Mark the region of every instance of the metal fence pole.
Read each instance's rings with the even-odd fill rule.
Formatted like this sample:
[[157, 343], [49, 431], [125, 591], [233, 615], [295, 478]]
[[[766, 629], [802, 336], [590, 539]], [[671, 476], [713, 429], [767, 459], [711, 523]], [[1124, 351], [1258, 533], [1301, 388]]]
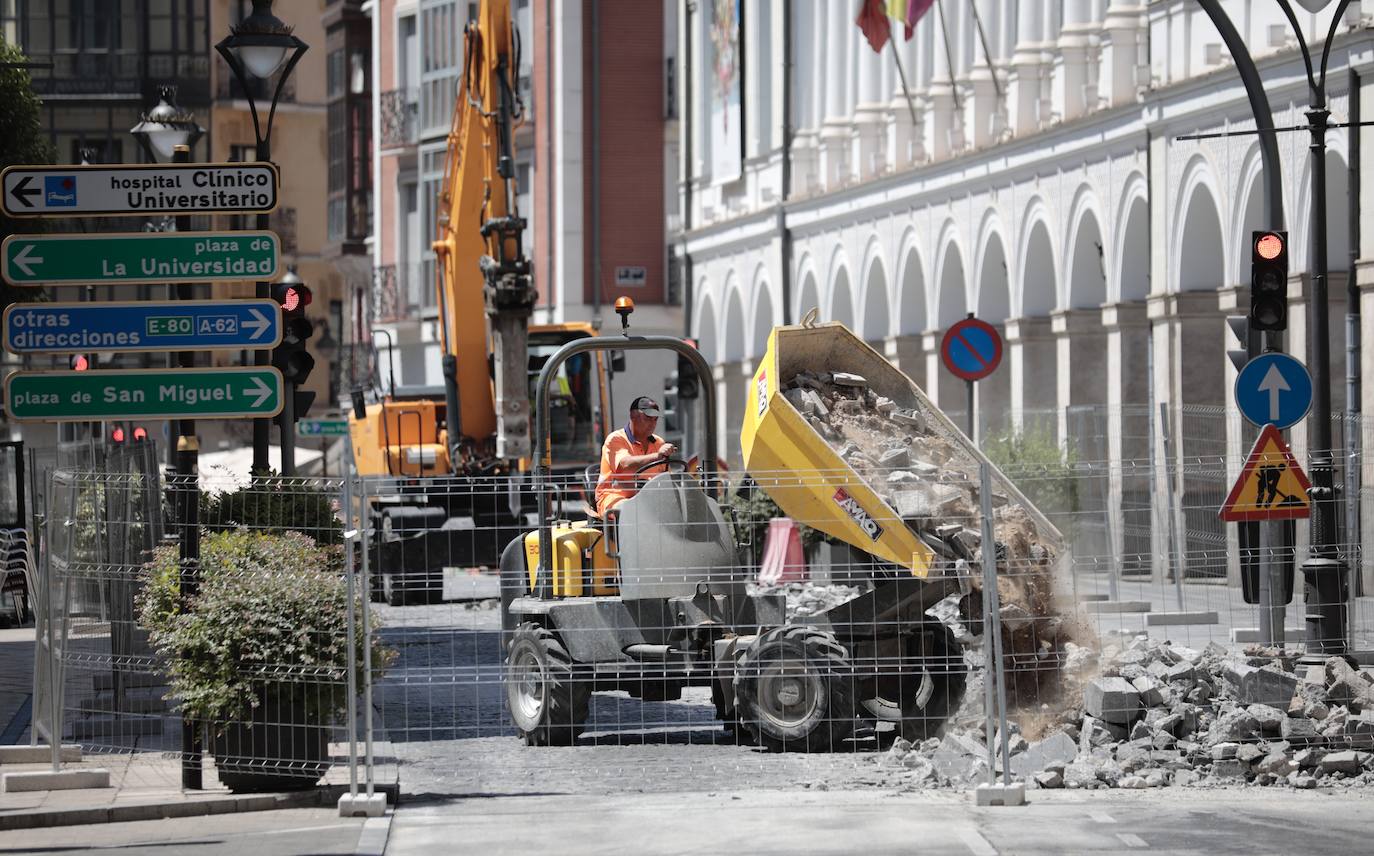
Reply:
[[[367, 503], [362, 500], [359, 524], [362, 554], [362, 585], [364, 594], [362, 600], [364, 684], [364, 726], [366, 795], [371, 798], [375, 790], [373, 743], [373, 715], [372, 694], [373, 674], [371, 657], [372, 641], [372, 630], [370, 622], [370, 553], [369, 522], [366, 516]], [[362, 483], [359, 491], [360, 499], [365, 500], [367, 487]]]
[[[995, 689], [995, 712], [1000, 740], [1001, 761], [1004, 785], [1011, 782], [1007, 707], [1000, 614], [1000, 598], [997, 586], [997, 549], [992, 504], [993, 482], [990, 465], [986, 462], [980, 462], [980, 492], [982, 524], [981, 546], [982, 550], [982, 570], [984, 581], [984, 646], [990, 660], [987, 671], [988, 690], [985, 695], [989, 705], [987, 714], [988, 730], [992, 729], [994, 712], [992, 704]], [[989, 784], [995, 784], [996, 763], [991, 763], [995, 749], [993, 736], [990, 732], [988, 742], [990, 759]]]
[[1177, 489], [1172, 462], [1176, 457], [1173, 452], [1173, 443], [1167, 402], [1160, 402], [1160, 409], [1166, 482], [1167, 517], [1169, 544], [1168, 554], [1176, 595], [1178, 608], [1181, 612], [1184, 608], [1182, 581], [1184, 563], [1180, 551], [1177, 515], [1178, 504]]
[[356, 796], [358, 791], [357, 752], [357, 686], [356, 613], [354, 607], [356, 592], [354, 560], [355, 555], [354, 544], [358, 534], [357, 529], [353, 527], [352, 496], [352, 479], [348, 463], [349, 455], [344, 455], [343, 476], [343, 499], [345, 563], [347, 586], [347, 655], [346, 659], [347, 679], [347, 723], [349, 754], [350, 795]]

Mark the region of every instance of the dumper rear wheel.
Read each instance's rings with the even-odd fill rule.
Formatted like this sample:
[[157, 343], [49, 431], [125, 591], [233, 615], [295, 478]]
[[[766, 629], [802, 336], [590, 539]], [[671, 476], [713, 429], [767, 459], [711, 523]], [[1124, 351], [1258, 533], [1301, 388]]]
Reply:
[[526, 744], [531, 746], [572, 745], [583, 730], [589, 707], [590, 684], [575, 675], [571, 659], [563, 645], [551, 631], [534, 623], [522, 623], [513, 633], [506, 661], [506, 680], [507, 700], [512, 720]]
[[832, 634], [807, 627], [792, 626], [775, 629], [758, 638], [745, 652], [737, 664], [734, 680], [739, 720], [759, 743], [771, 751], [829, 751], [837, 748], [853, 732], [855, 713], [855, 688], [847, 653]]
[[[904, 682], [901, 703], [902, 716], [901, 729], [903, 738], [915, 742], [936, 736], [962, 700], [966, 688], [967, 674], [961, 647], [947, 628], [940, 624], [931, 630], [911, 636], [907, 641], [905, 660], [918, 669], [913, 679]], [[930, 678], [930, 689], [927, 694], [921, 690], [926, 675]]]

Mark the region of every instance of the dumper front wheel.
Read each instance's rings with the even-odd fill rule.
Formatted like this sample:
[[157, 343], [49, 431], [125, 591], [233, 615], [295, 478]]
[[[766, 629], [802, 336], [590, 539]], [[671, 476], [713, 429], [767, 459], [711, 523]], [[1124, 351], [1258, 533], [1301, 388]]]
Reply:
[[853, 732], [855, 715], [855, 687], [846, 650], [829, 634], [810, 627], [781, 627], [760, 636], [738, 661], [734, 680], [739, 720], [759, 744], [772, 751], [829, 751], [837, 748]]
[[589, 706], [590, 685], [575, 674], [570, 656], [555, 635], [547, 629], [532, 623], [522, 623], [513, 633], [506, 662], [506, 680], [507, 700], [512, 720], [525, 742], [530, 746], [572, 745], [583, 729]]
[[919, 679], [903, 681], [901, 704], [901, 734], [909, 741], [916, 742], [936, 736], [959, 705], [965, 693], [967, 674], [961, 647], [947, 628], [941, 625], [928, 631], [915, 634], [907, 639], [904, 661], [917, 666]]

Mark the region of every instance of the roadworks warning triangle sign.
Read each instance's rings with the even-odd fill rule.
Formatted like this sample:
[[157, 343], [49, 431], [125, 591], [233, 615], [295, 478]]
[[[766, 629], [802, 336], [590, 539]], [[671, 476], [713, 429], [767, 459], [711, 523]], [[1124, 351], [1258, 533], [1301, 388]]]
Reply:
[[1264, 427], [1220, 512], [1220, 517], [1228, 522], [1294, 519], [1310, 517], [1311, 503], [1309, 492], [1311, 484], [1275, 426], [1270, 424]]

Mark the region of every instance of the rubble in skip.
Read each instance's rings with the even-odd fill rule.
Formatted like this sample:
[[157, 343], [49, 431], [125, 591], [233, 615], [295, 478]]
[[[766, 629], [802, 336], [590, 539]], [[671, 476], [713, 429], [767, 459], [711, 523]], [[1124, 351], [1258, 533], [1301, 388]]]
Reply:
[[[983, 552], [980, 512], [979, 462], [944, 419], [922, 408], [905, 407], [873, 390], [865, 377], [852, 373], [802, 371], [782, 385], [784, 397], [868, 487], [878, 494], [891, 510], [883, 516], [896, 518], [916, 532], [974, 590], [974, 613], [981, 611], [981, 564]], [[992, 494], [1004, 647], [1012, 700], [1037, 698], [1052, 690], [1064, 642], [1073, 637], [1055, 604], [1052, 570], [1058, 553], [1052, 541], [1042, 536], [1030, 512], [1015, 493], [1001, 488]], [[815, 478], [835, 477], [820, 472]]]
[[[1139, 636], [1097, 651], [1068, 642], [1063, 696], [1055, 703], [1021, 707], [1009, 726], [1011, 775], [1031, 788], [1150, 788], [1174, 785], [1211, 786], [1280, 786], [1301, 789], [1374, 785], [1374, 678], [1335, 656], [1311, 668], [1298, 665], [1295, 656], [1278, 650], [1254, 647], [1234, 652], [1212, 642], [1201, 650]], [[914, 787], [965, 786], [986, 780], [988, 759], [981, 694], [981, 655], [969, 657], [979, 665], [960, 712], [952, 718], [943, 736], [914, 745], [898, 738], [879, 759], [889, 785]]]

